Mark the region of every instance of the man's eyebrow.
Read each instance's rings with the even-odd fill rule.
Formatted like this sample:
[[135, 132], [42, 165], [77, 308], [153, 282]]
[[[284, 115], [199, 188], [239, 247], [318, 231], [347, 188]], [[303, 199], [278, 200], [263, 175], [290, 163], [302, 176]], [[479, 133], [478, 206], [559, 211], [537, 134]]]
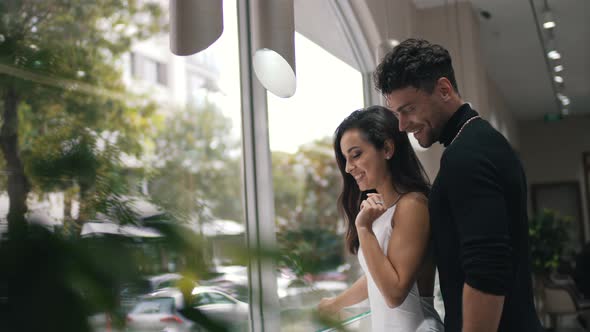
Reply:
[[397, 112], [401, 112], [403, 108], [407, 107], [409, 105], [413, 103], [411, 102], [409, 102], [405, 104], [401, 106], [400, 105], [397, 109]]

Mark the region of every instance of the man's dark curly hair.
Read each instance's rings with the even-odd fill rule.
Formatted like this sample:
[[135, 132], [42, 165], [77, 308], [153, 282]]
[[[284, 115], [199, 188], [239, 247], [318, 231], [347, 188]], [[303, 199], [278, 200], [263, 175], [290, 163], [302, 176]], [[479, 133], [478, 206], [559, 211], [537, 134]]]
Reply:
[[439, 78], [446, 77], [451, 83], [455, 91], [458, 93], [458, 89], [452, 65], [452, 61], [449, 52], [441, 46], [436, 44], [432, 44], [425, 40], [421, 39], [407, 39], [397, 46], [385, 56], [374, 72], [373, 77], [376, 89], [383, 94], [389, 94], [393, 91], [411, 86], [424, 91], [430, 94]]

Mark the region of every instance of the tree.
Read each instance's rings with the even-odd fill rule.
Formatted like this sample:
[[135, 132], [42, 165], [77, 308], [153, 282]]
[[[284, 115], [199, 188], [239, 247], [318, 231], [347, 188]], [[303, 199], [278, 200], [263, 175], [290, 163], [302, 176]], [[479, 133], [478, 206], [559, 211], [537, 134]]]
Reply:
[[297, 159], [300, 160], [305, 172], [305, 192], [301, 219], [304, 221], [312, 221], [316, 224], [331, 231], [336, 232], [338, 228], [338, 222], [339, 218], [336, 202], [341, 190], [341, 176], [335, 160], [331, 138], [324, 138], [303, 146], [299, 150], [297, 154]]
[[338, 231], [341, 220], [338, 214], [336, 201], [340, 191], [340, 174], [333, 155], [332, 143], [330, 138], [325, 138], [302, 146], [294, 155], [290, 155], [282, 153], [273, 153], [273, 177], [275, 185], [275, 209], [278, 221], [278, 238], [287, 264], [300, 275], [307, 273], [317, 273], [335, 267], [343, 262], [343, 239]]
[[296, 154], [291, 154], [278, 151], [273, 151], [271, 156], [272, 160], [273, 178], [275, 209], [275, 213], [278, 225], [290, 224], [290, 220], [297, 220], [298, 216], [301, 212], [302, 204], [305, 195], [304, 188], [304, 166], [298, 162]]
[[[97, 182], [97, 174], [110, 168], [115, 162], [99, 162], [116, 150], [137, 154], [140, 150], [139, 140], [153, 108], [140, 101], [132, 102], [121, 80], [120, 56], [129, 50], [132, 42], [152, 35], [162, 27], [159, 21], [161, 11], [158, 3], [130, 0], [67, 1], [6, 0], [0, 3], [0, 93], [2, 100], [2, 124], [0, 130], [0, 144], [7, 172], [7, 189], [10, 201], [8, 216], [9, 230], [14, 231], [23, 227], [27, 208], [26, 199], [33, 186], [68, 188], [75, 184], [80, 187], [81, 214], [92, 213], [92, 208], [83, 204]], [[104, 140], [104, 136], [115, 137], [115, 140]], [[47, 168], [41, 167], [48, 160]]]
[[188, 220], [196, 218], [200, 221], [206, 221], [215, 218], [235, 220], [242, 220], [241, 182], [241, 173], [238, 141], [231, 137], [231, 121], [213, 104], [206, 100], [201, 106], [189, 105], [184, 109], [173, 112], [165, 121], [154, 141], [155, 149], [155, 163], [152, 169], [153, 174], [150, 183], [150, 195], [158, 204]]

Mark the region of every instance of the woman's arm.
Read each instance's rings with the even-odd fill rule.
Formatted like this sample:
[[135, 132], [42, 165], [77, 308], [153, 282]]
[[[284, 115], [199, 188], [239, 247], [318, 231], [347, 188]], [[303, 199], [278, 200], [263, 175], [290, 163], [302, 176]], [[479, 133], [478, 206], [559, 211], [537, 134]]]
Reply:
[[318, 305], [318, 310], [322, 313], [332, 314], [337, 312], [346, 307], [359, 303], [364, 300], [368, 298], [367, 281], [365, 276], [361, 276], [353, 285], [343, 292], [336, 297], [328, 298], [323, 298]]
[[397, 307], [404, 301], [417, 276], [427, 251], [430, 229], [427, 200], [424, 195], [417, 193], [408, 193], [398, 202], [392, 222], [394, 228], [388, 246], [387, 255], [384, 254], [373, 232], [371, 227], [357, 227], [360, 244], [364, 255], [368, 270], [389, 307]]

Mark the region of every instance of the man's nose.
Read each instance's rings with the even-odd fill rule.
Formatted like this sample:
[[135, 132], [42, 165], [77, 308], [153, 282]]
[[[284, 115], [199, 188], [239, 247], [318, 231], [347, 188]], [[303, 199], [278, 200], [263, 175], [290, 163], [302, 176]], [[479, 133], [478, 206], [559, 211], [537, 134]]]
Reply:
[[405, 116], [401, 114], [400, 114], [398, 118], [398, 126], [400, 131], [402, 132], [406, 131], [407, 127], [407, 120]]

